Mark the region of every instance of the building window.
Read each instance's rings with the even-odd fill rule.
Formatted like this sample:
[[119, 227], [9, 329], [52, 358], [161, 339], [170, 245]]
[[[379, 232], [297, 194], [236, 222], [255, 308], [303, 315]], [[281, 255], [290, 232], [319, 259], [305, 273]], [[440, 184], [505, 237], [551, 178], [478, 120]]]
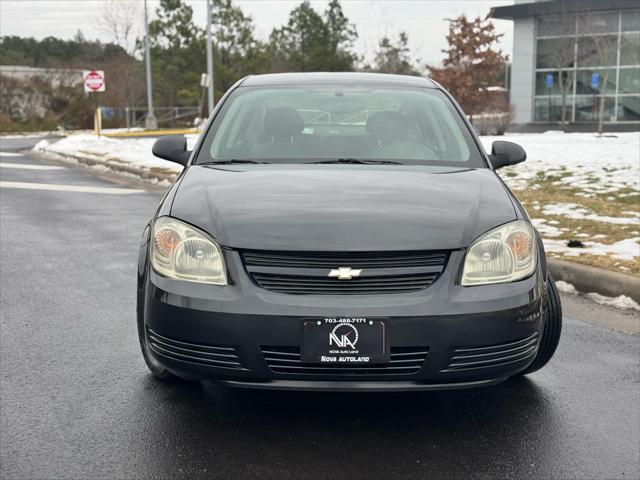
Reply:
[[640, 10], [638, 11], [625, 11], [622, 16], [621, 21], [621, 29], [623, 32], [628, 31], [636, 31], [640, 30]]
[[636, 65], [640, 64], [640, 33], [629, 33], [621, 35], [620, 60], [620, 65]]
[[615, 66], [617, 63], [617, 58], [618, 40], [617, 36], [611, 35], [596, 35], [588, 37], [580, 37], [578, 40], [578, 47], [577, 62], [579, 67], [608, 66]]
[[[572, 70], [552, 71], [553, 70], [536, 72], [536, 78], [535, 93], [537, 96], [546, 95], [559, 95], [573, 93], [574, 71]], [[550, 75], [552, 79], [548, 79]]]
[[572, 35], [575, 33], [576, 25], [576, 19], [575, 15], [563, 15], [561, 16], [547, 16], [537, 17], [537, 30], [538, 36], [561, 36]]
[[534, 122], [557, 122], [563, 118], [568, 122], [597, 122], [602, 99], [604, 122], [640, 121], [640, 9], [597, 13], [587, 13], [575, 15], [545, 16], [536, 17], [536, 37]]
[[611, 68], [609, 69], [590, 69], [578, 70], [577, 73], [576, 94], [616, 94], [616, 69]]
[[554, 68], [573, 67], [575, 62], [574, 45], [574, 38], [549, 38], [547, 39], [539, 39], [537, 42], [536, 68]]
[[568, 121], [571, 119], [571, 114], [573, 106], [573, 96], [568, 96], [564, 98], [564, 105], [562, 96], [549, 96], [544, 98], [536, 96], [534, 110], [534, 119], [538, 122], [560, 122], [562, 119], [562, 113], [564, 109], [565, 120]]
[[640, 96], [619, 96], [618, 111], [618, 115], [617, 117], [618, 121], [640, 121]]
[[640, 93], [640, 67], [633, 67], [629, 68], [620, 68], [619, 94]]
[[578, 34], [585, 35], [591, 35], [601, 33], [618, 33], [618, 12], [612, 12], [610, 13], [589, 13], [578, 16]]
[[[575, 122], [597, 122], [600, 103], [602, 97], [598, 96], [575, 96]], [[615, 109], [615, 97], [604, 97], [604, 102], [603, 117], [605, 122], [611, 122], [616, 120]]]

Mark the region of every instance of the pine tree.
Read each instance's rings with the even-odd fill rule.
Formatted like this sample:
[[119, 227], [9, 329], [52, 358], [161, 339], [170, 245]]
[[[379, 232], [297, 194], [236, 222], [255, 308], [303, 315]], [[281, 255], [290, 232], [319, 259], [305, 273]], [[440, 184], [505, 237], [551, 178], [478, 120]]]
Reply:
[[149, 23], [149, 32], [154, 83], [157, 103], [164, 106], [194, 105], [198, 102], [199, 82], [205, 56], [204, 33], [193, 23], [193, 9], [182, 0], [161, 0], [156, 12], [157, 18]]
[[269, 52], [272, 57], [272, 71], [352, 71], [358, 58], [351, 50], [357, 35], [355, 28], [344, 15], [339, 0], [332, 0], [322, 16], [311, 7], [310, 1], [306, 0], [290, 12], [288, 23], [280, 28], [275, 28], [272, 32], [270, 38]]
[[245, 14], [240, 7], [235, 6], [231, 0], [213, 0], [212, 27], [214, 50], [214, 80], [217, 99], [238, 80], [244, 76], [251, 74], [263, 73], [266, 69], [267, 62], [264, 54], [265, 46], [254, 37], [255, 28], [252, 17]]
[[365, 66], [365, 70], [375, 72], [408, 75], [420, 75], [414, 66], [410, 56], [410, 51], [408, 45], [408, 35], [401, 31], [396, 42], [386, 36], [381, 39], [375, 57], [373, 65], [369, 65]]

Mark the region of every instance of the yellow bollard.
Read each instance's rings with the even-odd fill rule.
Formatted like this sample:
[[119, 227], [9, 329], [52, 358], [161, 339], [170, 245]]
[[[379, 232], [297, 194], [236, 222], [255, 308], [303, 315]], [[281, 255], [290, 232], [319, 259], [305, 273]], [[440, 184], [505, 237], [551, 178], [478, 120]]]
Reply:
[[100, 134], [102, 126], [102, 116], [101, 107], [96, 107], [96, 109], [94, 117], [94, 129], [97, 136], [100, 137]]

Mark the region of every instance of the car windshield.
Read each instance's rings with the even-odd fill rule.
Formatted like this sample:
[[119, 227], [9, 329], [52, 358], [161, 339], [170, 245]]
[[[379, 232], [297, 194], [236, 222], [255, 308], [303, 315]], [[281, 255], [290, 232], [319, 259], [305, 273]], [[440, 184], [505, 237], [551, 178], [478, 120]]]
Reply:
[[228, 97], [206, 136], [196, 162], [197, 164], [214, 163], [358, 163], [452, 165], [466, 168], [486, 166], [468, 128], [450, 100], [439, 90], [428, 88], [398, 88], [374, 86], [330, 86], [305, 85], [289, 86], [240, 87]]

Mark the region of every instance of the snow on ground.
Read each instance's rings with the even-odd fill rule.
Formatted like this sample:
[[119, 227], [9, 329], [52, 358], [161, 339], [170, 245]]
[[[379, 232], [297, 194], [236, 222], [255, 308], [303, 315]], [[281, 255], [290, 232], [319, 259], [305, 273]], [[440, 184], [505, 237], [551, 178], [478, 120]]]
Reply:
[[568, 218], [590, 220], [618, 224], [640, 224], [640, 213], [636, 212], [620, 212], [623, 214], [635, 215], [631, 217], [615, 217], [598, 215], [574, 203], [555, 203], [553, 204], [549, 204], [543, 207], [543, 213], [549, 215], [557, 215], [564, 216]]
[[22, 139], [37, 138], [47, 136], [59, 136], [64, 132], [58, 131], [41, 131], [39, 132], [33, 132], [13, 133], [7, 134], [9, 133], [4, 133], [0, 134], [0, 142], [4, 139]]
[[[575, 202], [541, 204], [537, 200], [526, 205], [532, 221], [542, 236], [547, 251], [568, 256], [577, 256], [585, 254], [604, 256], [608, 255], [616, 259], [636, 261], [640, 258], [640, 239], [635, 231], [628, 234], [631, 238], [616, 242], [601, 243], [596, 240], [607, 242], [608, 235], [594, 235], [586, 231], [574, 231], [556, 226], [558, 222], [543, 217], [549, 216], [562, 217], [569, 219], [612, 224], [611, 231], [627, 226], [640, 225], [640, 213], [638, 208], [623, 208], [616, 216], [602, 215], [590, 210], [581, 204], [580, 198], [591, 198], [601, 194], [607, 201], [614, 202], [624, 197], [640, 193], [640, 132], [627, 132], [598, 135], [594, 133], [566, 133], [558, 131], [550, 131], [541, 134], [523, 133], [507, 134], [503, 136], [481, 136], [486, 151], [490, 151], [492, 142], [498, 140], [512, 141], [521, 145], [527, 153], [527, 160], [523, 163], [500, 170], [500, 175], [513, 190], [538, 190], [544, 194], [544, 185], [549, 183], [574, 193]], [[569, 248], [566, 237], [592, 240], [584, 242], [586, 248]]]
[[579, 293], [573, 284], [572, 284], [565, 281], [559, 280], [555, 282], [556, 286], [559, 291], [564, 293], [577, 295]]
[[482, 136], [481, 140], [486, 150], [490, 153], [492, 142], [498, 140], [512, 141], [522, 146], [527, 153], [527, 162], [503, 169], [505, 181], [514, 189], [525, 189], [529, 182], [540, 175], [561, 177], [557, 181], [567, 186], [581, 189], [587, 196], [596, 193], [614, 192], [626, 187], [640, 191], [640, 132], [627, 132], [599, 135], [592, 133], [567, 133], [556, 131], [549, 131], [544, 133], [508, 133], [503, 136]]
[[559, 223], [552, 220], [542, 219], [531, 219], [534, 226], [543, 237], [558, 237], [568, 229], [558, 228], [553, 225]]
[[590, 241], [584, 241], [584, 248], [574, 248], [568, 247], [566, 241], [542, 238], [546, 252], [562, 253], [567, 256], [578, 256], [582, 254], [597, 255], [609, 255], [613, 258], [621, 260], [633, 260], [637, 257], [640, 257], [640, 237], [635, 237], [608, 244]]
[[[91, 134], [79, 134], [70, 136], [58, 141], [43, 140], [35, 146], [34, 150], [66, 156], [76, 157], [80, 156], [99, 161], [106, 167], [118, 170], [118, 166], [131, 166], [143, 171], [149, 171], [154, 170], [169, 173], [179, 173], [183, 168], [178, 164], [157, 158], [152, 153], [152, 147], [156, 138], [109, 138], [103, 136], [99, 138]], [[188, 147], [192, 148], [197, 139], [197, 135], [187, 135]]]
[[609, 297], [601, 295], [597, 293], [589, 293], [584, 295], [597, 303], [610, 306], [621, 309], [629, 309], [640, 310], [640, 305], [628, 296], [622, 295], [615, 297]]
[[[595, 302], [604, 305], [611, 306], [616, 308], [625, 310], [628, 309], [640, 310], [640, 305], [628, 296], [622, 295], [615, 297], [610, 297], [595, 293], [586, 293], [585, 296]], [[560, 292], [572, 295], [580, 295], [578, 291], [573, 284], [563, 281], [556, 281], [556, 286]]]

